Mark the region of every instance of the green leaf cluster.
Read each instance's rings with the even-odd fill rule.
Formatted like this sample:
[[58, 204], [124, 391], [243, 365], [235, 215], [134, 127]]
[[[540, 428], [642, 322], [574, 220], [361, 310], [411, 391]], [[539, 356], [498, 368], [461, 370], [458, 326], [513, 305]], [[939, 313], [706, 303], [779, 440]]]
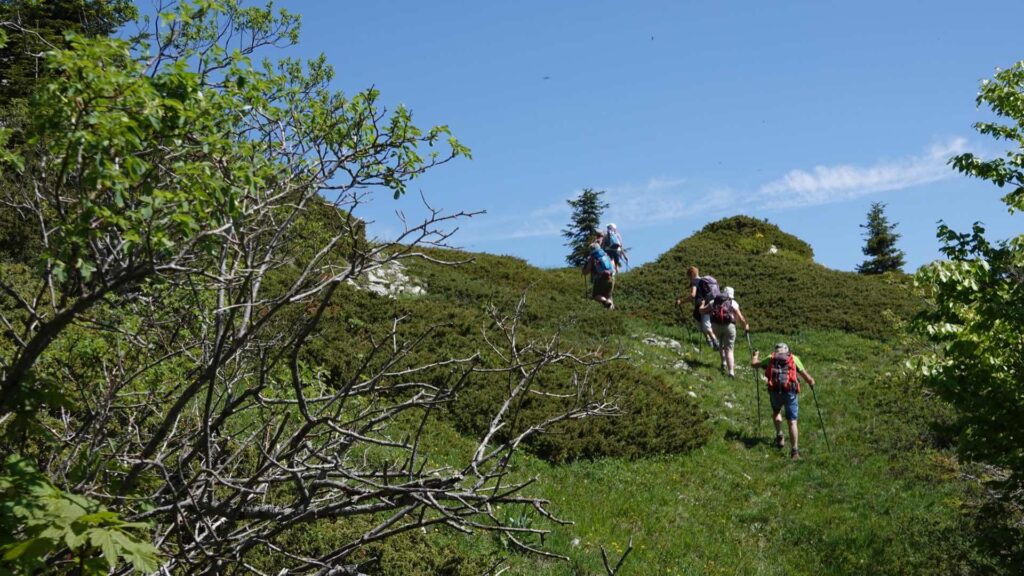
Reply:
[[[1024, 484], [1024, 341], [1024, 234], [1002, 241], [989, 241], [982, 223], [975, 223], [970, 232], [957, 232], [942, 223], [937, 231], [945, 258], [920, 269], [914, 280], [931, 305], [916, 318], [914, 328], [932, 347], [914, 361], [924, 383], [956, 407], [957, 446], [963, 456], [997, 466], [1003, 473], [995, 475], [992, 483], [1003, 502], [993, 508], [1017, 511], [999, 516], [996, 529], [1011, 537], [999, 537], [989, 553], [1005, 566], [1024, 566], [1019, 493]], [[1024, 61], [997, 72], [994, 78], [983, 81], [977, 100], [1001, 118], [999, 122], [982, 122], [974, 125], [979, 132], [1007, 142], [1012, 146], [1002, 157], [983, 159], [969, 152], [950, 159], [953, 167], [961, 173], [1011, 189], [1002, 199], [1011, 213], [1024, 209]]]
[[5, 459], [0, 477], [0, 574], [28, 574], [54, 565], [56, 554], [66, 554], [68, 559], [63, 561], [77, 569], [79, 574], [105, 575], [125, 562], [139, 572], [148, 573], [158, 569], [159, 557], [156, 548], [147, 541], [146, 524], [127, 522], [91, 499], [57, 489], [25, 458], [15, 454]]

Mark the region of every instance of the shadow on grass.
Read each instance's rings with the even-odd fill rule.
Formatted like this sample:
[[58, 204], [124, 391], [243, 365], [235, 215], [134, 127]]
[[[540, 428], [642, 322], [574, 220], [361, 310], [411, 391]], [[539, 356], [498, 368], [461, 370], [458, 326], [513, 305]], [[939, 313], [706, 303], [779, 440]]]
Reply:
[[685, 362], [693, 368], [701, 368], [706, 369], [713, 368], [717, 368], [717, 363], [709, 361], [700, 357], [686, 356], [684, 358]]
[[724, 437], [727, 441], [739, 442], [743, 444], [745, 448], [749, 449], [754, 448], [759, 446], [764, 447], [770, 446], [770, 439], [767, 431], [759, 435], [754, 431], [747, 429], [740, 430], [730, 429], [725, 432]]

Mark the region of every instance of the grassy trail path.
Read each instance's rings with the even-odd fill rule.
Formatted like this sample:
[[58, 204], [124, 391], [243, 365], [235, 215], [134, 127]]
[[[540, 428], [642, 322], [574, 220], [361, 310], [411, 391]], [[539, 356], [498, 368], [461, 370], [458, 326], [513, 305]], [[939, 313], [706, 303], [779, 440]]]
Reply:
[[[574, 559], [569, 563], [525, 560], [511, 572], [525, 574], [602, 574], [599, 545], [618, 559], [632, 537], [634, 547], [623, 574], [928, 574], [954, 571], [956, 562], [949, 541], [959, 528], [958, 505], [963, 494], [951, 458], [931, 449], [908, 449], [922, 432], [916, 422], [895, 410], [877, 390], [886, 383], [885, 371], [895, 369], [898, 358], [879, 342], [834, 332], [817, 332], [786, 338], [818, 383], [817, 394], [834, 450], [827, 451], [811, 393], [801, 395], [800, 410], [802, 462], [790, 462], [787, 453], [770, 447], [772, 429], [766, 395], [761, 392], [762, 436], [756, 437], [756, 396], [745, 341], [737, 341], [738, 379], [727, 379], [718, 370], [717, 353], [706, 348], [700, 353], [631, 343], [630, 355], [650, 370], [672, 370], [682, 359], [690, 369], [675, 369], [674, 383], [695, 396], [716, 427], [711, 442], [692, 454], [632, 461], [609, 459], [555, 467], [533, 462], [542, 479], [539, 490], [551, 498], [559, 512], [577, 523], [550, 536], [549, 545]], [[754, 346], [764, 353], [781, 337], [767, 334], [754, 336]], [[665, 328], [654, 332], [685, 342], [685, 332]]]

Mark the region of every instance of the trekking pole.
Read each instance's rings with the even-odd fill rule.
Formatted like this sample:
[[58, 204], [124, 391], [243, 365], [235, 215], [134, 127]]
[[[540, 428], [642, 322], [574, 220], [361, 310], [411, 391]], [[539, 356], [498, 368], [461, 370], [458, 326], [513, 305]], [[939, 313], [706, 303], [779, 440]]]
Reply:
[[820, 406], [817, 400], [816, 393], [813, 386], [811, 386], [812, 396], [814, 399], [821, 426], [822, 432], [824, 436], [829, 452], [833, 451], [832, 450], [827, 434], [822, 415], [820, 410]]
[[[751, 366], [754, 379], [755, 388], [755, 392], [757, 400], [757, 437], [761, 438], [761, 431], [762, 423], [760, 404], [760, 382], [757, 373], [757, 369]], [[749, 331], [745, 332], [745, 333], [751, 358], [753, 358], [753, 350]]]
[[692, 347], [692, 331], [690, 326], [682, 309], [682, 305], [677, 302], [675, 305], [676, 310], [682, 324], [687, 332], [686, 343], [687, 347]]

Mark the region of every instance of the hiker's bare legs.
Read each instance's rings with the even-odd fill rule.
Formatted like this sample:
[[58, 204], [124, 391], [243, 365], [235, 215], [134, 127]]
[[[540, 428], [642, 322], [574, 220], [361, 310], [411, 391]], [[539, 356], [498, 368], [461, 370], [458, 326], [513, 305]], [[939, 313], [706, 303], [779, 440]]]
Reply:
[[698, 322], [701, 331], [705, 337], [705, 339], [714, 349], [719, 350], [719, 345], [718, 340], [714, 334], [709, 313], [700, 313]]
[[[793, 449], [798, 449], [798, 440], [799, 436], [797, 420], [788, 420], [788, 428], [791, 447]], [[773, 420], [777, 437], [783, 434], [782, 426], [783, 418], [783, 409], [781, 409], [774, 413]]]
[[735, 363], [734, 352], [733, 347], [729, 347], [728, 349], [723, 351], [723, 352], [727, 366], [727, 370], [729, 375], [735, 375]]

